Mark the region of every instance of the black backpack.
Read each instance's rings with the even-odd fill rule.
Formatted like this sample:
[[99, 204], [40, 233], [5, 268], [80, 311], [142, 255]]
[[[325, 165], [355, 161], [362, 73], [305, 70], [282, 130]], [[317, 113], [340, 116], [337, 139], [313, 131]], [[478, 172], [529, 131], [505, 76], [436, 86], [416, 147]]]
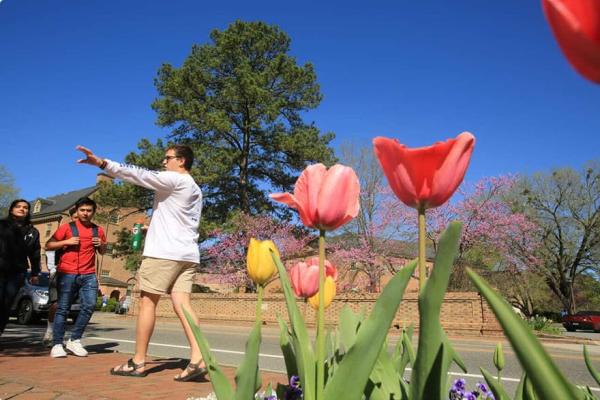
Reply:
[[[64, 249], [59, 249], [55, 251], [55, 260], [54, 265], [58, 268], [61, 256], [63, 255], [64, 251]], [[69, 223], [69, 224], [71, 231], [73, 237], [78, 237], [79, 235], [78, 229], [76, 223], [73, 221]], [[92, 237], [99, 237], [98, 231], [98, 227], [97, 225], [92, 223]]]

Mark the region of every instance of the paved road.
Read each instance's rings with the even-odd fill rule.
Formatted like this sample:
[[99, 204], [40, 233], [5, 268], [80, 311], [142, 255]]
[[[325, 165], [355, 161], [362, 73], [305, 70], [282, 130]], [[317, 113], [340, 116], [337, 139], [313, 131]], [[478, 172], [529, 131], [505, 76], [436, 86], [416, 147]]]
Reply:
[[[84, 339], [85, 344], [101, 344], [106, 348], [125, 353], [134, 353], [135, 322], [133, 318], [104, 313], [95, 313]], [[238, 365], [244, 353], [244, 349], [249, 327], [208, 324], [202, 326], [216, 358], [221, 364], [234, 366]], [[466, 377], [469, 385], [473, 385], [478, 381], [483, 381], [479, 369], [479, 365], [494, 373], [495, 369], [492, 362], [492, 357], [496, 342], [486, 340], [453, 338], [452, 343], [467, 365], [469, 373], [465, 374], [457, 368], [452, 368], [452, 380], [459, 376]], [[545, 343], [545, 346], [562, 371], [574, 382], [578, 384], [591, 386], [596, 393], [600, 394], [600, 390], [587, 371], [582, 356], [582, 346], [577, 344]], [[189, 357], [189, 348], [178, 322], [171, 320], [160, 320], [157, 324], [149, 350], [151, 355], [161, 357]], [[279, 333], [277, 326], [264, 326], [262, 334], [260, 364], [262, 369], [280, 372], [285, 372], [285, 367], [278, 343]], [[506, 359], [506, 367], [502, 374], [505, 380], [505, 387], [513, 393], [522, 371], [514, 354], [508, 343], [504, 343]], [[600, 346], [589, 346], [595, 367], [600, 370]], [[24, 328], [17, 325], [9, 325], [6, 335], [18, 335]], [[44, 325], [34, 325], [24, 329], [39, 331], [40, 338], [44, 329]], [[390, 346], [395, 345], [396, 337], [390, 336]]]

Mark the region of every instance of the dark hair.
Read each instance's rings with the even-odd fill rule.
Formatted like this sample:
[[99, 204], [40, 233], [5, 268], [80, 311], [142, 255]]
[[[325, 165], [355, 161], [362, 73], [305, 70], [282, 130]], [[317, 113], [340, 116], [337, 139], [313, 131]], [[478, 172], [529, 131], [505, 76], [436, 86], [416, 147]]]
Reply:
[[26, 203], [28, 206], [28, 212], [26, 216], [25, 215], [24, 223], [26, 224], [30, 224], [31, 214], [31, 206], [30, 202], [24, 199], [17, 199], [13, 201], [12, 201], [9, 207], [8, 216], [11, 220], [15, 220], [14, 216], [12, 214], [12, 210], [16, 207], [18, 203]]
[[88, 197], [80, 197], [76, 202], [74, 206], [76, 210], [80, 208], [83, 205], [91, 205], [95, 213], [97, 206], [95, 201]]
[[181, 158], [185, 160], [184, 164], [184, 168], [188, 171], [190, 171], [192, 167], [194, 159], [194, 155], [192, 149], [186, 145], [182, 145], [176, 144], [174, 145], [170, 145], [167, 150], [172, 150], [175, 152], [175, 156]]

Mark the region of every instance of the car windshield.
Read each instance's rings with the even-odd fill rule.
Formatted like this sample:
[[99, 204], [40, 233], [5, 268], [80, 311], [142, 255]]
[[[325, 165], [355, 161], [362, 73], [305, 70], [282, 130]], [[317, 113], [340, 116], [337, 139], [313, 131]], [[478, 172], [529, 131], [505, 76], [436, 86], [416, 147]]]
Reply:
[[44, 272], [43, 272], [38, 275], [39, 282], [37, 285], [37, 286], [48, 287], [49, 285], [49, 274]]

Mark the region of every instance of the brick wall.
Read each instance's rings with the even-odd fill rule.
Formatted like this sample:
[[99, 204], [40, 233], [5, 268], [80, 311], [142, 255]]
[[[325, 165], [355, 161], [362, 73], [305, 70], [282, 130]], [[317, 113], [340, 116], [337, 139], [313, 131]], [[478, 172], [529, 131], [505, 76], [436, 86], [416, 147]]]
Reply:
[[[449, 335], [502, 335], [502, 331], [491, 310], [478, 293], [474, 292], [463, 292], [459, 293], [446, 293], [440, 316], [442, 325]], [[192, 307], [201, 320], [224, 321], [238, 321], [249, 322], [254, 321], [255, 311], [256, 294], [245, 293], [219, 294], [191, 294]], [[326, 322], [331, 325], [337, 323], [337, 317], [344, 306], [348, 306], [357, 313], [364, 307], [369, 313], [377, 298], [378, 294], [339, 294], [326, 311]], [[418, 330], [418, 293], [405, 293], [394, 322], [395, 329], [414, 323]], [[287, 320], [287, 311], [283, 294], [273, 294], [267, 293], [263, 300], [262, 314], [264, 322], [276, 324], [278, 313]], [[317, 315], [310, 305], [298, 299], [300, 310], [307, 324], [314, 327]], [[172, 305], [168, 296], [163, 296], [158, 306], [157, 317], [176, 317], [172, 309]], [[133, 304], [129, 311], [134, 316], [137, 312], [137, 301], [140, 293], [135, 293]]]

